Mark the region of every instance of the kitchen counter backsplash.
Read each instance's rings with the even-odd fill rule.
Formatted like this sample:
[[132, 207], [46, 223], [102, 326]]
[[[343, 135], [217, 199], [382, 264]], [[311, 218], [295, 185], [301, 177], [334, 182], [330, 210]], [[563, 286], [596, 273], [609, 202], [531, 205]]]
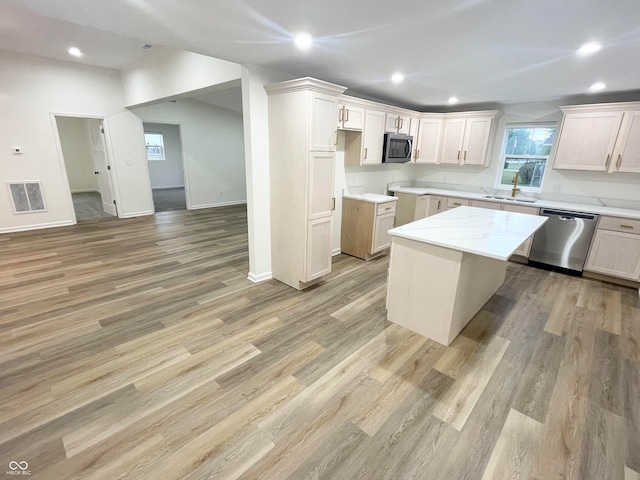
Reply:
[[[541, 200], [546, 201], [564, 203], [575, 205], [577, 204], [616, 208], [640, 211], [640, 201], [635, 201], [615, 199], [581, 196], [567, 195], [552, 193], [539, 194], [527, 192], [518, 192], [517, 198]], [[470, 185], [461, 185], [433, 182], [410, 181], [392, 182], [387, 185], [387, 194], [392, 194], [393, 189], [400, 188], [426, 188], [456, 192], [486, 195], [509, 196], [510, 190], [501, 190]]]
[[[619, 217], [640, 218], [640, 201], [624, 200], [605, 198], [584, 197], [575, 195], [523, 193], [519, 192], [515, 199], [536, 200], [535, 203], [526, 204], [543, 208], [551, 208], [586, 212]], [[457, 185], [446, 183], [403, 181], [405, 182], [395, 182], [387, 184], [387, 194], [391, 195], [396, 191], [405, 191], [405, 193], [460, 196], [480, 200], [499, 201], [499, 199], [493, 199], [485, 198], [486, 195], [504, 197], [509, 197], [511, 193], [507, 190], [500, 190], [469, 185]]]

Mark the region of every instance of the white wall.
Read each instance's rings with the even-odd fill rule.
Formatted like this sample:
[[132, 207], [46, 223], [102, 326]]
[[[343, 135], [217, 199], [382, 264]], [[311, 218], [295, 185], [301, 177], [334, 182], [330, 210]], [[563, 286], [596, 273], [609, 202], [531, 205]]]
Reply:
[[163, 139], [165, 156], [164, 160], [148, 162], [150, 180], [152, 188], [167, 188], [184, 187], [184, 180], [182, 156], [182, 150], [180, 134], [180, 128], [178, 125], [159, 123], [143, 123], [145, 133], [150, 132], [162, 133]]
[[85, 119], [76, 117], [55, 116], [68, 179], [70, 188], [72, 193], [83, 192], [99, 192], [98, 177], [94, 174], [95, 168], [92, 145], [90, 140], [88, 126]]
[[292, 77], [276, 71], [255, 66], [242, 66], [242, 102], [243, 106], [245, 159], [246, 170], [249, 253], [250, 268], [248, 278], [256, 282], [271, 278], [270, 186], [269, 165], [268, 112], [268, 96], [263, 86], [292, 79]]
[[[59, 146], [56, 125], [52, 114], [92, 117], [105, 117], [107, 147], [112, 157], [112, 173], [117, 180], [116, 197], [120, 216], [130, 216], [154, 213], [143, 138], [142, 122], [134, 115], [124, 109], [124, 102], [119, 73], [113, 70], [86, 66], [8, 52], [0, 50], [0, 194], [0, 232], [72, 224], [75, 218], [64, 164]], [[6, 182], [27, 180], [41, 180], [48, 211], [43, 212], [15, 215], [10, 205]], [[9, 148], [15, 145], [23, 146], [24, 154], [14, 156]]]
[[126, 68], [122, 70], [122, 82], [125, 94], [125, 100], [127, 107], [139, 106], [162, 99], [166, 99], [207, 88], [216, 85], [240, 79], [241, 75], [241, 68], [238, 64], [191, 52], [164, 47], [154, 47], [153, 52]]
[[162, 123], [172, 123], [180, 125], [183, 154], [185, 159], [185, 169], [187, 205], [190, 209], [202, 208], [246, 202], [247, 197], [244, 158], [243, 119], [240, 114], [191, 99], [182, 99], [175, 102], [166, 102], [132, 109], [133, 112], [145, 122]]

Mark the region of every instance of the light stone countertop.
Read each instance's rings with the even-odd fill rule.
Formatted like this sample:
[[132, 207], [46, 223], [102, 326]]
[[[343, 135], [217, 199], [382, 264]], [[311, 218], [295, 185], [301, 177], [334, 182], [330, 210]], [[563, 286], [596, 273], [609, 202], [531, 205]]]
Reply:
[[515, 200], [505, 200], [512, 197], [505, 197], [501, 199], [489, 198], [495, 196], [490, 194], [474, 193], [454, 190], [450, 190], [422, 187], [390, 187], [389, 190], [393, 192], [405, 193], [419, 195], [439, 195], [451, 197], [466, 198], [473, 200], [478, 200], [508, 204], [527, 205], [539, 208], [549, 208], [562, 210], [566, 210], [604, 215], [615, 217], [622, 217], [636, 219], [640, 219], [640, 210], [630, 209], [588, 204], [583, 204], [537, 199], [533, 202], [523, 202], [522, 199], [526, 200], [531, 199], [521, 195], [515, 197]]
[[398, 197], [371, 193], [344, 193], [342, 198], [347, 198], [359, 200], [378, 204], [396, 201], [398, 200]]
[[538, 229], [546, 221], [548, 217], [472, 207], [462, 206], [389, 230], [390, 235], [439, 246], [478, 255], [506, 261], [520, 245]]

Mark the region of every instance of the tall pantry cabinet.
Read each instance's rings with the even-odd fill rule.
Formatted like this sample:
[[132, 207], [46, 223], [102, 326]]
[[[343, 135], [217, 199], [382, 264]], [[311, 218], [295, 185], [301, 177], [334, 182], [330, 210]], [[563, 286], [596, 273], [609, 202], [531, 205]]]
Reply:
[[269, 97], [269, 135], [272, 262], [272, 274], [275, 279], [300, 290], [318, 281], [331, 270], [331, 237], [333, 214], [335, 208], [334, 187], [334, 169], [337, 138], [338, 97], [346, 88], [311, 78], [303, 78], [271, 85], [265, 87]]

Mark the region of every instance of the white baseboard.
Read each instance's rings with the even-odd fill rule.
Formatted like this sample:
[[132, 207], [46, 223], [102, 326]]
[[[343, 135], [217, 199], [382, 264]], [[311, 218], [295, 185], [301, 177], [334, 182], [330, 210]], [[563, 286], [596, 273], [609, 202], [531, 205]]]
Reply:
[[255, 274], [251, 272], [250, 271], [247, 277], [248, 279], [249, 280], [254, 283], [259, 283], [268, 280], [272, 279], [272, 272], [268, 272], [260, 274]]
[[341, 249], [339, 248], [332, 250], [331, 255], [334, 256], [341, 254]]
[[135, 212], [119, 214], [118, 217], [121, 218], [130, 218], [149, 215], [153, 215], [156, 213], [153, 211], [141, 211], [139, 212]]
[[233, 201], [216, 203], [192, 206], [191, 205], [190, 210], [218, 207], [222, 206], [226, 206], [237, 205], [245, 204], [248, 202], [245, 200], [241, 200], [239, 201]]
[[6, 233], [17, 232], [50, 228], [68, 226], [74, 225], [73, 220], [64, 220], [66, 221], [44, 223], [40, 224], [27, 225], [23, 226], [9, 227], [4, 227], [0, 228], [0, 233]]

